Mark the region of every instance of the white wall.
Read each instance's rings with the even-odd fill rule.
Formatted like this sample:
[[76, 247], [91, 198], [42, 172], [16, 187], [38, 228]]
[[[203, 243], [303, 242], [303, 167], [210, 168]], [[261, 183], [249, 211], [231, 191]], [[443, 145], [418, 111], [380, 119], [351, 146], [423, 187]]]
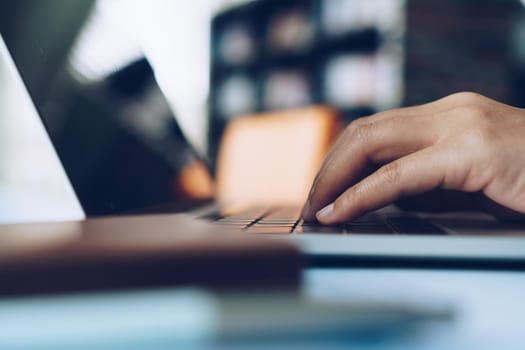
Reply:
[[[190, 140], [200, 152], [204, 152], [206, 148], [206, 132], [207, 100], [209, 91], [210, 43], [210, 26], [213, 15], [225, 7], [247, 2], [246, 0], [99, 0], [88, 29], [80, 39], [73, 55], [73, 63], [80, 72], [95, 79], [120, 64], [127, 59], [131, 60], [144, 53], [153, 65], [160, 85], [168, 99], [181, 126]], [[105, 45], [107, 50], [101, 50]]]

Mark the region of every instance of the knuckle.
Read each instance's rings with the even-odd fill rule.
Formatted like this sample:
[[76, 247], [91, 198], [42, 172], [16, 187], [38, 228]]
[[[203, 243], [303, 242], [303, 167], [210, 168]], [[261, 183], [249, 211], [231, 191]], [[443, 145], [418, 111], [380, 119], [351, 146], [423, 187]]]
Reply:
[[363, 140], [368, 138], [370, 134], [370, 125], [369, 121], [365, 118], [361, 118], [352, 122], [348, 127], [347, 132], [347, 136], [351, 138], [352, 140], [357, 141]]
[[363, 123], [364, 125], [364, 119], [362, 118], [360, 118], [353, 121], [347, 126], [346, 131], [346, 132], [351, 134], [355, 132]]
[[399, 162], [394, 161], [394, 162], [389, 163], [382, 167], [379, 174], [386, 183], [392, 184], [397, 183], [400, 181], [402, 174], [402, 170], [400, 166]]
[[359, 184], [350, 188], [337, 198], [334, 202], [334, 210], [338, 212], [344, 212], [361, 211], [363, 206], [362, 200], [363, 198], [359, 190]]
[[460, 92], [449, 95], [447, 98], [462, 104], [478, 104], [486, 100], [486, 97], [478, 93], [469, 91], [462, 91], [464, 92]]
[[460, 120], [464, 130], [473, 131], [474, 136], [476, 135], [481, 136], [490, 137], [494, 129], [493, 124], [493, 119], [490, 110], [486, 106], [482, 105], [468, 105], [466, 106], [458, 107], [455, 114]]
[[456, 113], [471, 126], [480, 127], [484, 127], [489, 121], [490, 114], [488, 109], [483, 105], [475, 104], [471, 104], [456, 108]]
[[495, 132], [490, 128], [486, 127], [474, 127], [464, 132], [463, 137], [464, 145], [470, 150], [478, 152], [483, 155], [487, 156], [491, 154], [498, 149], [496, 145], [497, 141], [497, 136]]

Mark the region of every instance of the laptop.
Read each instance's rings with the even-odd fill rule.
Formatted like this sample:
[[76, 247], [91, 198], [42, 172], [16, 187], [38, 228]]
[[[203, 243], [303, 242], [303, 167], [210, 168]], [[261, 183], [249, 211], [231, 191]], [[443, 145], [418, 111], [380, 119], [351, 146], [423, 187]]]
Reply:
[[[2, 42], [0, 46], [0, 63], [2, 70], [11, 73], [2, 77], [4, 86], [20, 86], [20, 75], [30, 97], [19, 110], [27, 110], [35, 120], [38, 113], [46, 128], [45, 134], [49, 136], [47, 153], [54, 162], [53, 169], [60, 179], [69, 212], [67, 216], [75, 218], [135, 213], [168, 212], [174, 208], [166, 187], [181, 165], [198, 157], [183, 137], [177, 125], [171, 125], [172, 136], [180, 139], [157, 150], [147, 143], [151, 135], [137, 135], [132, 123], [123, 122], [122, 116], [133, 118], [133, 108], [140, 110], [151, 99], [161, 104], [167, 101], [157, 98], [160, 91], [154, 81], [151, 69], [142, 61], [138, 61], [101, 82], [79, 86], [70, 77], [59, 74], [45, 84], [30, 74], [32, 66], [15, 61], [13, 66], [7, 46]], [[223, 230], [243, 236], [251, 235], [286, 241], [298, 247], [312, 266], [411, 267], [525, 269], [525, 228], [520, 224], [500, 223], [490, 216], [480, 213], [456, 213], [441, 215], [427, 215], [405, 212], [393, 207], [388, 207], [338, 227], [326, 227], [303, 222], [299, 216], [300, 208], [256, 207], [232, 211], [207, 201], [185, 212], [186, 219], [197, 222], [209, 221]], [[44, 69], [51, 56], [40, 41], [34, 44], [40, 54], [33, 57], [34, 63]], [[160, 117], [175, 123], [175, 118], [166, 118], [167, 109], [161, 109]], [[97, 172], [89, 173], [89, 166], [100, 162]], [[167, 150], [176, 157], [169, 159], [160, 156]], [[1, 94], [5, 96], [7, 89], [2, 87]], [[180, 232], [185, 227], [176, 227]]]
[[110, 290], [157, 287], [202, 287], [214, 290], [294, 290], [300, 283], [303, 258], [296, 248], [285, 242], [240, 237], [202, 220], [195, 220], [184, 214], [108, 215], [86, 218], [86, 213], [57, 156], [12, 60], [0, 36], [0, 168], [0, 281], [0, 296]]

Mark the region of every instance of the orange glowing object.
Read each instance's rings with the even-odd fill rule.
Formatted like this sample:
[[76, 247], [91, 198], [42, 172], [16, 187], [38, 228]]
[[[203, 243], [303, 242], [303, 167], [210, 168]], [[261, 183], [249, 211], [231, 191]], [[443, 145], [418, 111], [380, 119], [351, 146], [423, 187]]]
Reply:
[[314, 177], [339, 128], [339, 119], [337, 113], [331, 108], [319, 106], [251, 115], [238, 118], [231, 122], [225, 131], [219, 152], [217, 171], [217, 197], [219, 201], [228, 203], [297, 205], [304, 201]]

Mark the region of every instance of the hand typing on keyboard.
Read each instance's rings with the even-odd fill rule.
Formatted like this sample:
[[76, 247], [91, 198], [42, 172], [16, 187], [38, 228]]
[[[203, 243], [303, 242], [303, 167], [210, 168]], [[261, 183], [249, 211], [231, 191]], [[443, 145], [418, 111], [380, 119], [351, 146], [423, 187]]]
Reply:
[[428, 104], [383, 112], [355, 121], [348, 126], [330, 152], [317, 175], [302, 213], [304, 220], [315, 220], [330, 225], [344, 222], [408, 196], [418, 195], [433, 190], [431, 195], [424, 196], [436, 208], [440, 209], [440, 203], [453, 210], [451, 206], [476, 207], [483, 203], [490, 208], [508, 208], [508, 212], [525, 214], [525, 110], [512, 107], [473, 93], [458, 93]]

